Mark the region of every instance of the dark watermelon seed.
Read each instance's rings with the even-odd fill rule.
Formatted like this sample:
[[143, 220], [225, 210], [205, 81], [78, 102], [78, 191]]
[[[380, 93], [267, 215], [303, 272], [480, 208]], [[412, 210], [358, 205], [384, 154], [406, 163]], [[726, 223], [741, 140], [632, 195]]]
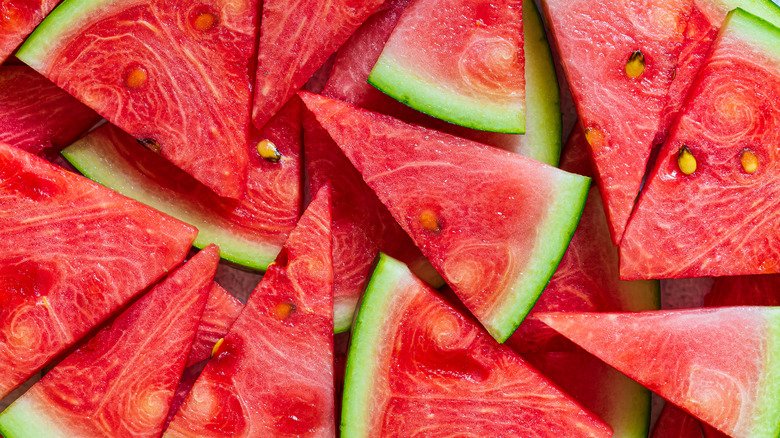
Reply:
[[145, 147], [156, 153], [160, 153], [161, 149], [161, 147], [157, 141], [151, 138], [146, 138], [142, 139], [137, 139], [138, 142]]

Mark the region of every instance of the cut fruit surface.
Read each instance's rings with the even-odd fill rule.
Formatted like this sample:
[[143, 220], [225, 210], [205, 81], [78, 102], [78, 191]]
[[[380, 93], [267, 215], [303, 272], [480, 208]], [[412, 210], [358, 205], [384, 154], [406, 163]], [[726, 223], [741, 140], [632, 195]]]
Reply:
[[780, 45], [780, 29], [739, 9], [732, 13], [720, 33], [706, 62], [689, 93], [687, 103], [661, 152], [640, 199], [620, 247], [621, 277], [625, 279], [693, 277], [780, 273], [780, 248], [774, 238], [780, 219], [775, 193], [780, 190], [776, 145], [780, 140]]
[[183, 260], [197, 232], [194, 228], [100, 186], [82, 177], [54, 166], [31, 154], [0, 143], [0, 241], [2, 245], [0, 260], [0, 352], [0, 399], [6, 395], [128, 301]]
[[431, 436], [436, 437], [468, 435], [497, 437], [508, 436], [537, 436], [606, 437], [612, 435], [609, 427], [570, 399], [507, 347], [498, 344], [469, 317], [449, 305], [421, 281], [413, 276], [404, 264], [381, 254], [358, 313], [348, 356], [341, 431], [343, 437]]
[[305, 103], [385, 205], [463, 302], [495, 338], [502, 342], [509, 337], [533, 305], [555, 270], [570, 240], [581, 214], [589, 184], [589, 178], [571, 174], [515, 154], [402, 122], [396, 119], [357, 108], [349, 104], [310, 93], [301, 93]]
[[68, 145], [100, 120], [100, 116], [58, 87], [27, 66], [0, 66], [0, 141], [35, 154], [39, 154], [48, 148], [59, 149]]
[[296, 0], [292, 2], [285, 0], [264, 0], [262, 4], [262, 14], [252, 120], [256, 127], [261, 128], [306, 82], [370, 15], [382, 4], [384, 0]]
[[701, 429], [700, 423], [697, 419], [675, 405], [667, 402], [664, 406], [654, 428], [652, 438], [704, 438]]
[[195, 338], [192, 345], [185, 367], [189, 367], [199, 362], [210, 358], [216, 343], [226, 334], [243, 309], [243, 304], [223, 288], [216, 283], [211, 284], [207, 302], [202, 314]]
[[251, 129], [251, 141], [245, 146], [250, 158], [245, 198], [238, 200], [221, 198], [157, 154], [140, 146], [137, 141], [114, 126], [106, 125], [99, 128], [63, 151], [65, 158], [86, 176], [108, 187], [195, 226], [200, 230], [195, 246], [202, 247], [212, 243], [220, 245], [222, 257], [231, 262], [253, 269], [263, 270], [273, 261], [296, 222], [301, 212], [301, 130], [299, 101], [288, 105], [261, 130]]
[[160, 434], [187, 358], [219, 259], [217, 246], [210, 246], [200, 252], [121, 314], [87, 343], [73, 352], [0, 415], [0, 431], [6, 438], [73, 437], [123, 437], [156, 436]]
[[17, 53], [19, 58], [118, 126], [222, 196], [239, 199], [244, 193], [248, 159], [246, 148], [251, 103], [249, 67], [255, 44], [257, 5], [255, 0], [215, 1], [208, 4], [178, 0], [65, 0], [36, 30]]
[[780, 306], [780, 274], [767, 274], [761, 275], [726, 277], [716, 277], [712, 290], [704, 297], [704, 306], [712, 307], [744, 305], [761, 306]]
[[304, 213], [275, 263], [271, 265], [223, 342], [217, 345], [212, 359], [201, 374], [165, 433], [164, 437], [225, 437], [294, 436], [335, 437], [333, 355], [333, 321], [330, 195], [329, 187], [324, 187], [318, 194]]
[[0, 5], [0, 64], [2, 64], [35, 28], [43, 19], [61, 0], [5, 0]]
[[525, 56], [523, 50], [522, 0], [505, 0], [500, 2], [481, 0], [456, 1], [450, 0], [416, 0], [405, 9], [368, 78], [370, 83], [388, 95], [424, 113], [464, 126], [481, 130], [519, 134], [525, 133]]
[[780, 307], [724, 307], [723, 308], [629, 313], [556, 313], [536, 314], [540, 319], [571, 340], [649, 389], [725, 433], [737, 438], [750, 437], [776, 437], [780, 431], [777, 419], [780, 414], [780, 343]]
[[586, 133], [597, 174], [597, 181], [605, 203], [613, 243], [619, 244], [641, 185], [680, 52], [692, 6], [688, 3], [675, 0], [624, 1], [616, 2], [608, 0], [543, 0], [542, 4], [580, 117], [580, 122]]

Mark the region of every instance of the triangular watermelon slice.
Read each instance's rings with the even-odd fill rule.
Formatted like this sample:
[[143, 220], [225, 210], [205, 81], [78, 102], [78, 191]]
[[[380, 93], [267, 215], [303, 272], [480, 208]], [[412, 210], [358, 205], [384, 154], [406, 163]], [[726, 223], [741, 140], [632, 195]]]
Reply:
[[625, 279], [692, 277], [780, 273], [780, 251], [775, 242], [776, 231], [780, 224], [775, 195], [780, 189], [775, 153], [780, 137], [780, 46], [780, 29], [757, 17], [738, 9], [730, 14], [688, 96], [687, 103], [661, 152], [638, 203], [620, 247], [621, 277]]
[[619, 244], [640, 188], [672, 80], [692, 7], [689, 1], [668, 0], [632, 1], [593, 0], [543, 0], [542, 5], [549, 25], [587, 138], [598, 176], [597, 180], [604, 200], [613, 242]]
[[273, 261], [301, 214], [301, 139], [300, 102], [296, 99], [283, 108], [261, 131], [250, 127], [251, 139], [245, 147], [249, 155], [247, 186], [244, 198], [240, 200], [222, 198], [158, 155], [140, 146], [134, 138], [114, 126], [103, 125], [63, 151], [65, 158], [86, 176], [118, 192], [158, 209], [198, 228], [200, 232], [194, 244], [201, 248], [213, 243], [219, 245], [223, 259], [256, 270], [263, 270]]
[[654, 392], [722, 431], [736, 438], [759, 437], [776, 437], [780, 432], [780, 397], [780, 307], [724, 307], [722, 308], [642, 312], [634, 313], [557, 313], [537, 314], [537, 317], [568, 338]]
[[133, 297], [183, 260], [196, 234], [194, 228], [102, 187], [84, 178], [56, 167], [31, 154], [0, 143], [0, 260], [0, 393], [2, 398]]
[[224, 340], [215, 347], [215, 354], [198, 379], [165, 433], [165, 437], [229, 436], [234, 437], [309, 436], [335, 436], [333, 358], [332, 281], [330, 189], [326, 186], [317, 195], [305, 212], [277, 260], [268, 270]]
[[404, 10], [409, 5], [409, 0], [393, 0], [386, 3], [359, 28], [339, 50], [329, 77], [321, 94], [346, 101], [360, 107], [392, 116], [402, 120], [502, 148], [556, 166], [560, 157], [562, 122], [558, 80], [552, 55], [540, 13], [532, 0], [524, 0], [522, 9], [523, 51], [525, 55], [525, 87], [526, 129], [525, 136], [478, 131], [446, 122], [420, 113], [379, 91], [367, 82], [370, 73]]
[[42, 437], [109, 436], [114, 437], [159, 436], [191, 346], [219, 259], [219, 249], [210, 245], [135, 303], [99, 332], [87, 343], [73, 352], [0, 415], [0, 431], [7, 437]]
[[365, 182], [333, 140], [310, 112], [306, 111], [304, 117], [306, 158], [310, 192], [317, 193], [325, 184], [333, 187], [333, 207], [332, 212], [333, 228], [334, 280], [334, 329], [336, 333], [344, 332], [351, 326], [355, 309], [364, 289], [377, 253], [381, 251], [401, 260], [413, 267], [414, 272], [436, 287], [442, 286], [444, 282], [420, 251]]
[[652, 438], [703, 438], [702, 430], [699, 422], [697, 419], [675, 405], [667, 402], [664, 406], [653, 430]]
[[528, 437], [532, 436], [611, 437], [610, 427], [573, 401], [507, 347], [498, 344], [468, 316], [450, 305], [411, 273], [404, 264], [381, 254], [357, 315], [348, 357], [341, 428], [342, 437], [439, 436]]
[[47, 14], [49, 14], [61, 0], [5, 0], [0, 7], [0, 64], [2, 64], [35, 28]]
[[233, 323], [238, 317], [244, 306], [241, 302], [218, 284], [214, 282], [210, 287], [207, 303], [203, 311], [197, 331], [185, 366], [189, 367], [210, 357], [214, 346], [229, 330]]
[[317, 95], [301, 92], [304, 102], [362, 175], [364, 179], [463, 302], [497, 340], [503, 342], [511, 335], [533, 305], [555, 270], [570, 240], [581, 214], [589, 184], [589, 178], [571, 174], [524, 157], [470, 141], [405, 123], [393, 118], [357, 108], [349, 104]]
[[416, 0], [405, 9], [368, 78], [369, 82], [388, 95], [422, 112], [456, 124], [480, 130], [518, 134], [525, 133], [525, 55], [523, 49], [523, 0], [505, 0], [500, 2], [487, 0]]
[[306, 82], [370, 15], [382, 4], [385, 0], [303, 0], [292, 3], [286, 0], [263, 0], [262, 13], [252, 120], [256, 127], [261, 128]]
[[244, 193], [248, 159], [246, 149], [251, 101], [249, 67], [256, 39], [257, 2], [253, 0], [198, 2], [175, 0], [116, 1], [112, 0], [65, 0], [36, 30], [17, 53], [18, 57], [110, 121], [171, 161], [221, 196], [239, 199]]
[[100, 120], [100, 116], [83, 104], [27, 66], [0, 66], [0, 141], [35, 154], [41, 153], [48, 148], [59, 149], [68, 145]]

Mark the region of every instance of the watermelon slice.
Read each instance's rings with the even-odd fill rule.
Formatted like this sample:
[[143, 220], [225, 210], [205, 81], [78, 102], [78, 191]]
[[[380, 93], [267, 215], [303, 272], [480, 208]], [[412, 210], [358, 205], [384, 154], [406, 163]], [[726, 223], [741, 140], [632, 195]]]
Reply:
[[305, 212], [276, 262], [271, 265], [223, 342], [216, 346], [214, 356], [198, 379], [163, 436], [172, 437], [335, 436], [333, 357], [332, 282], [330, 195], [329, 188], [324, 187]]
[[589, 178], [567, 173], [524, 157], [438, 132], [404, 123], [396, 119], [357, 108], [349, 104], [302, 91], [304, 102], [362, 175], [364, 179], [463, 302], [497, 340], [503, 342], [510, 336], [536, 301], [561, 259], [581, 214], [589, 184]]
[[0, 64], [2, 64], [43, 19], [61, 0], [5, 0], [0, 5]]
[[300, 0], [293, 3], [286, 0], [263, 0], [261, 25], [252, 119], [255, 126], [261, 128], [306, 82], [370, 15], [382, 4], [384, 0]]
[[311, 193], [317, 193], [325, 184], [333, 187], [333, 206], [334, 302], [334, 329], [336, 333], [344, 332], [351, 326], [355, 309], [364, 289], [377, 253], [381, 250], [415, 267], [415, 272], [437, 288], [444, 282], [390, 213], [364, 181], [329, 135], [319, 124], [308, 110], [304, 115], [306, 158]]
[[522, 0], [505, 0], [501, 2], [482, 0], [416, 0], [406, 8], [387, 42], [368, 79], [371, 84], [392, 97], [424, 113], [464, 126], [481, 130], [521, 134], [525, 133], [525, 85], [523, 39]]
[[255, 0], [196, 2], [177, 0], [116, 1], [112, 0], [65, 0], [36, 30], [20, 49], [16, 56], [92, 108], [110, 121], [171, 161], [221, 196], [239, 198], [244, 194], [248, 159], [246, 148], [250, 106], [250, 86], [249, 67], [255, 42], [257, 5]]
[[546, 377], [559, 386], [574, 399], [603, 419], [613, 429], [615, 438], [647, 438], [650, 419], [651, 393], [640, 385], [588, 353], [581, 350], [570, 352], [548, 352], [528, 354], [523, 356]]
[[612, 436], [608, 426], [575, 403], [507, 347], [498, 344], [469, 317], [449, 305], [421, 281], [415, 278], [404, 264], [381, 254], [357, 315], [348, 358], [341, 427], [342, 437], [393, 436], [546, 436], [589, 437]]
[[229, 330], [233, 323], [238, 317], [244, 305], [218, 284], [212, 283], [204, 310], [185, 366], [189, 367], [199, 362], [210, 358], [214, 346]]
[[329, 78], [322, 94], [343, 100], [364, 108], [393, 116], [411, 123], [415, 123], [518, 153], [551, 165], [557, 165], [560, 156], [562, 123], [559, 90], [556, 72], [541, 16], [533, 1], [523, 1], [523, 51], [525, 55], [525, 84], [526, 130], [525, 135], [500, 134], [474, 130], [445, 122], [418, 112], [382, 93], [367, 83], [368, 77], [409, 0], [395, 0], [388, 3], [364, 23], [339, 50]]
[[598, 176], [597, 180], [604, 200], [613, 242], [619, 244], [641, 185], [679, 55], [691, 9], [690, 3], [676, 0], [623, 1], [599, 0], [543, 0], [543, 5], [578, 112], [581, 125], [585, 130]]
[[253, 269], [264, 270], [279, 252], [286, 238], [294, 227], [301, 212], [301, 139], [300, 104], [296, 101], [290, 103], [261, 131], [252, 130], [252, 139], [246, 147], [250, 158], [245, 198], [239, 201], [220, 198], [192, 178], [156, 154], [139, 146], [135, 139], [113, 126], [103, 126], [63, 151], [63, 156], [86, 176], [123, 194], [156, 208], [195, 226], [201, 231], [194, 244], [200, 248], [212, 243], [220, 245], [222, 257], [231, 262]]
[[[660, 305], [659, 286], [658, 281], [619, 281], [618, 251], [612, 244], [600, 194], [597, 187], [591, 187], [581, 219], [568, 248], [551, 280], [530, 313], [508, 341], [509, 345], [520, 354], [543, 351], [566, 351], [579, 350], [569, 341], [536, 318], [534, 314], [538, 312], [561, 311], [633, 311], [659, 309]], [[584, 135], [581, 129], [576, 127], [569, 139], [561, 165], [563, 170], [592, 177], [593, 172]]]
[[101, 119], [96, 113], [28, 67], [24, 66], [0, 66], [0, 141], [35, 154], [41, 153], [44, 149], [52, 147], [59, 149], [69, 144]]
[[692, 88], [686, 105], [661, 152], [640, 199], [620, 247], [621, 277], [625, 279], [691, 277], [758, 274], [780, 272], [780, 250], [774, 239], [780, 221], [773, 198], [780, 187], [773, 159], [780, 130], [780, 81], [780, 30], [767, 22], [739, 9], [730, 14], [705, 64]]
[[106, 189], [86, 179], [56, 167], [35, 156], [0, 142], [0, 213], [0, 240], [3, 244], [0, 259], [0, 388], [1, 399], [117, 309], [184, 259], [196, 234], [194, 228]]
[[667, 402], [664, 406], [653, 430], [652, 438], [703, 438], [702, 429], [698, 420], [672, 403]]
[[639, 312], [635, 313], [556, 313], [536, 314], [540, 319], [571, 340], [649, 389], [734, 438], [750, 437], [776, 437], [780, 432], [780, 424], [776, 421], [780, 413], [780, 363], [776, 363], [780, 350], [780, 307], [723, 307], [721, 308]]
[[766, 306], [780, 306], [780, 274], [771, 274], [767, 275], [759, 275], [716, 278], [712, 289], [704, 298], [704, 305], [708, 307], [734, 306], [739, 305]]
[[160, 434], [199, 322], [219, 259], [219, 249], [210, 245], [135, 303], [89, 341], [66, 358], [0, 415], [0, 431], [6, 437], [47, 437], [102, 436], [121, 437], [156, 436]]

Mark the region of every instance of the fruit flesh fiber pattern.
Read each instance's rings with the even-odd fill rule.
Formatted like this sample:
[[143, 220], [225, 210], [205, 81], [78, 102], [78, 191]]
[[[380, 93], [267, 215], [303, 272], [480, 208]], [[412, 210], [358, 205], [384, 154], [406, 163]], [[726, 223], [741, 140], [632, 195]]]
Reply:
[[0, 64], [2, 64], [35, 28], [43, 19], [61, 0], [6, 0], [0, 6], [0, 40]]
[[325, 187], [305, 212], [276, 262], [271, 265], [214, 356], [198, 379], [165, 433], [164, 437], [240, 437], [277, 436], [284, 434], [329, 437], [335, 436], [333, 357], [332, 274], [329, 188]]
[[0, 430], [10, 437], [48, 438], [89, 437], [119, 438], [145, 436], [159, 436], [180, 378], [208, 296], [208, 292], [219, 261], [219, 249], [211, 245], [200, 252], [121, 314], [109, 325], [55, 367], [0, 416]]
[[0, 213], [0, 241], [5, 242], [1, 252], [0, 289], [0, 353], [0, 398], [4, 396], [139, 292], [171, 270], [183, 260], [196, 234], [195, 229], [104, 188], [86, 179], [55, 167], [28, 153], [0, 143]]
[[208, 299], [201, 318], [185, 367], [189, 367], [203, 360], [209, 359], [214, 346], [229, 330], [243, 308], [243, 304], [215, 282], [211, 284]]

